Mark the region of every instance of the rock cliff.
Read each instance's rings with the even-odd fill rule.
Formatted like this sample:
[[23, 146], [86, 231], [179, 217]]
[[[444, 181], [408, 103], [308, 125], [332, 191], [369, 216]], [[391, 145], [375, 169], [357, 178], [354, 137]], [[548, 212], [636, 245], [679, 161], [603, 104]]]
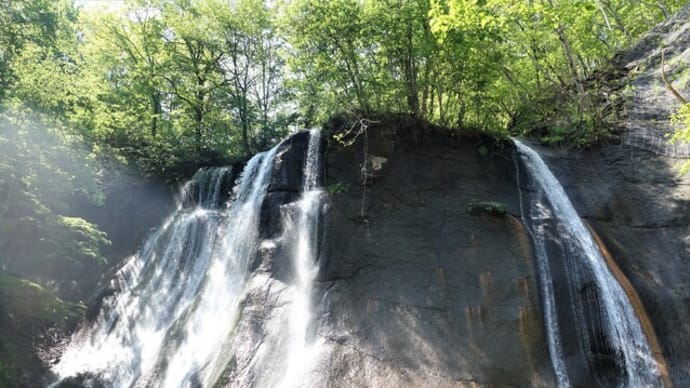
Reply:
[[[327, 250], [319, 279], [322, 301], [320, 335], [327, 339], [328, 349], [322, 379], [324, 386], [554, 386], [544, 337], [534, 265], [528, 236], [519, 219], [515, 167], [508, 143], [496, 143], [480, 137], [454, 138], [425, 128], [425, 124], [401, 120], [396, 124], [372, 125], [348, 147], [333, 143], [327, 155], [327, 184], [333, 194], [326, 232]], [[473, 210], [471, 204], [490, 202], [509, 205], [507, 214]]]

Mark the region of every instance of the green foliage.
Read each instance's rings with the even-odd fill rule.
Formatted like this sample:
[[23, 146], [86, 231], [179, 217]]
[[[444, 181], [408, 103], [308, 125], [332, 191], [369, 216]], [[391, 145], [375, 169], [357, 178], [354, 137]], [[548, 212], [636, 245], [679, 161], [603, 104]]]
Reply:
[[79, 265], [92, 260], [104, 262], [99, 249], [108, 242], [105, 235], [94, 225], [80, 218], [66, 216], [70, 213], [70, 199], [75, 196], [86, 197], [96, 204], [102, 204], [104, 199], [99, 178], [100, 166], [94, 155], [85, 150], [79, 136], [59, 123], [43, 115], [30, 113], [20, 105], [8, 107], [0, 115], [0, 154], [4, 155], [0, 163], [0, 249], [3, 253], [0, 263], [1, 269], [21, 273], [32, 267], [38, 272], [48, 259], [66, 265]]
[[70, 1], [56, 0], [16, 0], [4, 3], [0, 9], [0, 100], [5, 96], [7, 91], [20, 77], [16, 72], [14, 65], [16, 58], [22, 55], [26, 47], [39, 47], [46, 56], [58, 54], [57, 46], [69, 35], [69, 30], [65, 28], [76, 16]]
[[[500, 0], [477, 1], [459, 0], [354, 1], [344, 0], [328, 2], [301, 0], [290, 3], [282, 23], [284, 32], [292, 48], [287, 60], [293, 73], [289, 85], [295, 90], [305, 123], [322, 120], [335, 111], [347, 110], [367, 114], [373, 111], [404, 112], [442, 125], [491, 131], [513, 127], [517, 121], [538, 122], [551, 112], [528, 109], [532, 105], [551, 102], [545, 109], [575, 116], [562, 125], [573, 125], [566, 137], [557, 132], [546, 136], [580, 146], [607, 140], [611, 132], [597, 106], [597, 97], [586, 91], [588, 79], [617, 51], [629, 44], [650, 26], [662, 20], [680, 7], [683, 1], [666, 1], [643, 3], [626, 0], [603, 0], [594, 2], [578, 0], [546, 0], [523, 2]], [[515, 128], [518, 133], [525, 133], [524, 128]], [[544, 94], [550, 95], [550, 101], [544, 101]]]
[[472, 201], [467, 205], [466, 210], [468, 214], [473, 215], [487, 214], [492, 216], [503, 217], [507, 214], [508, 206], [504, 203], [492, 201]]
[[[189, 166], [241, 159], [273, 143], [295, 125], [313, 126], [337, 111], [406, 113], [440, 125], [504, 133], [507, 127], [520, 134], [544, 121], [549, 133], [539, 135], [550, 141], [589, 144], [607, 136], [594, 97], [584, 92], [587, 80], [608, 59], [655, 23], [676, 10], [683, 1], [636, 2], [631, 0], [538, 0], [529, 2], [449, 0], [343, 0], [331, 1], [303, 0], [268, 4], [259, 0], [222, 1], [218, 0], [129, 0], [118, 13], [77, 13], [69, 1], [20, 0], [0, 11], [0, 79], [5, 95], [44, 112], [54, 114], [88, 138], [102, 157], [133, 165], [145, 173], [173, 180], [182, 178]], [[574, 117], [561, 123], [548, 119], [557, 111]], [[545, 109], [529, 108], [545, 103]]]
[[86, 307], [80, 302], [77, 303], [65, 301], [58, 297], [52, 292], [37, 283], [28, 280], [0, 274], [0, 299], [3, 309], [10, 312], [18, 322], [41, 321], [65, 324], [78, 318], [85, 312]]
[[549, 142], [565, 142], [579, 147], [607, 140], [611, 134], [610, 127], [606, 125], [606, 115], [602, 114], [596, 93], [590, 93], [589, 89], [599, 90], [589, 82], [614, 53], [630, 44], [649, 27], [662, 20], [683, 5], [682, 1], [639, 2], [628, 0], [583, 1], [579, 0], [541, 0], [526, 2], [517, 2], [502, 0], [473, 1], [463, 0], [433, 0], [432, 5], [432, 29], [444, 46], [454, 46], [456, 51], [477, 52], [492, 58], [485, 63], [471, 59], [475, 63], [482, 63], [481, 74], [472, 73], [469, 66], [464, 76], [469, 80], [481, 80], [481, 83], [470, 87], [469, 93], [474, 93], [473, 89], [485, 90], [480, 101], [474, 103], [465, 86], [467, 112], [473, 123], [483, 126], [490, 122], [508, 127], [516, 133], [524, 134], [536, 130], [536, 134]]
[[57, 248], [55, 252], [51, 253], [47, 258], [63, 258], [78, 263], [84, 260], [93, 260], [102, 264], [106, 264], [106, 259], [101, 256], [100, 249], [102, 246], [111, 244], [106, 234], [99, 230], [97, 226], [79, 217], [73, 217], [57, 216], [57, 223], [60, 227], [61, 232], [54, 241]]
[[0, 272], [0, 315], [4, 318], [0, 319], [0, 387], [30, 386], [29, 376], [42, 372], [35, 365], [37, 361], [34, 346], [35, 336], [44, 331], [46, 327], [53, 327], [63, 329], [71, 327], [83, 316], [86, 308], [81, 302], [70, 302], [57, 297], [53, 292], [37, 283], [24, 279], [6, 275]]
[[[672, 124], [677, 128], [673, 134], [669, 139], [671, 143], [690, 143], [690, 104], [682, 104], [672, 116], [671, 119]], [[678, 165], [679, 173], [682, 175], [687, 174], [690, 169], [690, 161], [686, 161]]]
[[535, 98], [530, 105], [523, 105], [519, 107], [514, 120], [510, 124], [510, 131], [521, 136], [529, 136], [537, 138], [544, 144], [567, 146], [574, 148], [586, 148], [596, 144], [605, 143], [613, 139], [617, 132], [616, 128], [612, 123], [617, 117], [617, 113], [622, 107], [616, 105], [616, 101], [605, 101], [598, 98], [598, 96], [605, 95], [604, 88], [609, 86], [590, 86], [591, 90], [587, 91], [586, 98], [592, 102], [590, 109], [582, 109], [578, 102], [570, 97], [570, 94], [557, 91], [545, 92], [543, 96]]
[[346, 193], [349, 189], [349, 185], [345, 183], [341, 182], [336, 182], [336, 183], [328, 185], [326, 188], [327, 192], [331, 195], [335, 195], [343, 193]]

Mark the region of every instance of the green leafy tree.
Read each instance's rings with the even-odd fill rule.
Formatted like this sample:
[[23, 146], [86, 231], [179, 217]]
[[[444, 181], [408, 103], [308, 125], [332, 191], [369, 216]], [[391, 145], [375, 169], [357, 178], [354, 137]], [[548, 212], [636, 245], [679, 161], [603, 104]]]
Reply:
[[288, 16], [282, 23], [292, 49], [289, 58], [289, 62], [294, 73], [292, 80], [298, 91], [297, 93], [307, 124], [315, 119], [324, 119], [334, 111], [351, 109], [369, 112], [373, 109], [370, 95], [379, 92], [373, 76], [375, 64], [372, 52], [373, 44], [369, 34], [372, 30], [365, 17], [362, 3], [350, 0], [339, 0], [326, 2], [315, 0], [300, 0], [289, 4], [287, 11]]
[[21, 55], [27, 46], [32, 45], [46, 50], [41, 53], [46, 56], [59, 54], [56, 49], [60, 41], [69, 36], [70, 32], [66, 27], [77, 16], [71, 2], [60, 0], [56, 1], [46, 0], [14, 0], [3, 3], [0, 9], [0, 99], [7, 95], [7, 91], [14, 85], [18, 78], [13, 67], [14, 60]]
[[[82, 147], [80, 136], [57, 122], [42, 115], [33, 114], [21, 106], [10, 106], [0, 116], [0, 151], [3, 157], [0, 163], [0, 236], [0, 249], [3, 253], [0, 267], [5, 271], [23, 274], [40, 274], [45, 281], [60, 273], [69, 280], [69, 268], [79, 267], [90, 261], [105, 262], [100, 250], [108, 241], [104, 233], [96, 226], [81, 218], [70, 216], [70, 198], [77, 196], [86, 197], [98, 205], [104, 201], [101, 185], [98, 179], [99, 164], [89, 152]], [[50, 269], [60, 269], [64, 269], [51, 273]]]
[[[242, 0], [234, 3], [233, 7], [223, 12], [217, 12], [222, 36], [224, 55], [219, 64], [227, 85], [227, 91], [236, 125], [240, 128], [242, 144], [246, 153], [251, 154], [259, 148], [265, 147], [270, 140], [275, 141], [280, 131], [273, 128], [279, 120], [285, 100], [281, 90], [284, 61], [279, 52], [284, 48], [283, 38], [278, 35], [275, 23], [265, 2], [260, 0]], [[222, 8], [222, 3], [215, 5]]]

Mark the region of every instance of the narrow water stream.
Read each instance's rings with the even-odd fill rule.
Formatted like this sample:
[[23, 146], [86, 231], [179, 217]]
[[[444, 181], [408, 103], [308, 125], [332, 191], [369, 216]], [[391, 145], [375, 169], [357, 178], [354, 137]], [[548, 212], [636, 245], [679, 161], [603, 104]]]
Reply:
[[[535, 249], [550, 356], [560, 387], [595, 385], [623, 387], [660, 387], [664, 385], [658, 366], [635, 310], [623, 288], [609, 268], [594, 238], [577, 213], [560, 183], [535, 151], [518, 140], [514, 140], [517, 149], [518, 189], [522, 193], [521, 204], [522, 219], [528, 228]], [[519, 182], [524, 177], [528, 182]]]

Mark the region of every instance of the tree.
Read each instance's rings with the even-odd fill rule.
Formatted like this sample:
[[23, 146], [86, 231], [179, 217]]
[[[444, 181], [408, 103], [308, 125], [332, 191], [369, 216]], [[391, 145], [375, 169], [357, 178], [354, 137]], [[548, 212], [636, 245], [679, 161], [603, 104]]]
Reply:
[[33, 114], [21, 105], [8, 106], [0, 116], [0, 151], [3, 156], [0, 165], [0, 249], [3, 253], [0, 269], [7, 272], [23, 274], [32, 273], [47, 281], [60, 273], [66, 279], [70, 279], [70, 269], [78, 268], [91, 261], [106, 262], [99, 250], [108, 242], [105, 234], [96, 226], [81, 218], [70, 216], [69, 198], [76, 195], [85, 196], [95, 203], [103, 203], [103, 194], [98, 177], [99, 163], [82, 146], [79, 136], [59, 123], [44, 116]]
[[231, 105], [241, 130], [242, 142], [246, 153], [251, 154], [258, 148], [265, 146], [266, 136], [270, 137], [271, 128], [276, 121], [283, 101], [281, 93], [282, 69], [284, 61], [278, 53], [284, 45], [282, 38], [278, 36], [275, 26], [265, 2], [258, 0], [239, 0], [228, 12], [218, 13], [223, 42], [223, 48], [226, 54], [219, 63], [226, 82]]
[[15, 0], [4, 3], [0, 10], [0, 99], [2, 99], [17, 80], [17, 75], [14, 73], [12, 63], [21, 54], [29, 43], [47, 50], [44, 55], [55, 54], [54, 50], [59, 40], [65, 37], [65, 25], [76, 16], [70, 2], [65, 1], [37, 0]]
[[344, 109], [351, 109], [369, 112], [373, 109], [369, 94], [377, 94], [379, 90], [373, 76], [375, 64], [373, 53], [375, 46], [368, 34], [371, 30], [360, 3], [352, 0], [338, 0], [326, 2], [315, 0], [300, 0], [292, 3], [287, 10], [287, 17], [282, 24], [292, 49], [289, 62], [294, 73], [292, 81], [296, 85], [304, 112], [309, 113], [306, 118], [307, 123], [316, 118], [324, 119], [331, 112]]

